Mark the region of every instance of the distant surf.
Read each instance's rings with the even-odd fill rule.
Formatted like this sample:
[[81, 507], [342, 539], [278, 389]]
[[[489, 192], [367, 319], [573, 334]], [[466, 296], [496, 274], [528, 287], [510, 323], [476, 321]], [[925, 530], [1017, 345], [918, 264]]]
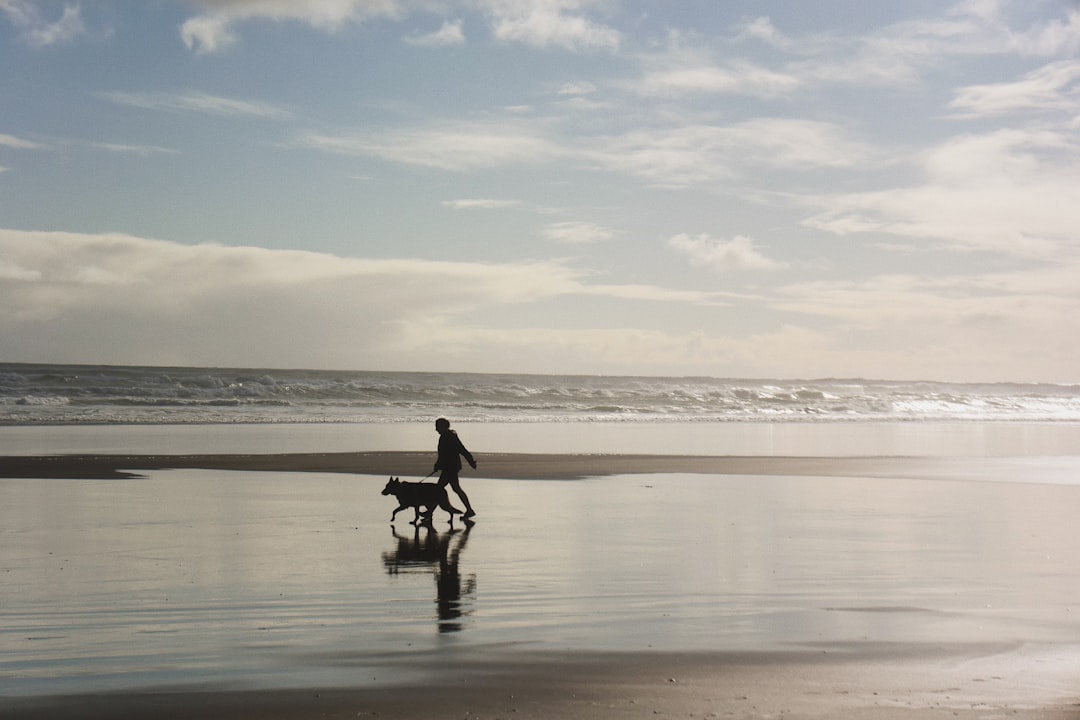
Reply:
[[819, 379], [807, 380], [392, 372], [29, 364], [0, 364], [0, 425], [105, 424], [364, 423], [414, 422], [450, 412], [456, 419], [477, 422], [755, 422], [928, 421], [1080, 422], [1080, 385], [997, 383], [910, 382], [857, 379]]

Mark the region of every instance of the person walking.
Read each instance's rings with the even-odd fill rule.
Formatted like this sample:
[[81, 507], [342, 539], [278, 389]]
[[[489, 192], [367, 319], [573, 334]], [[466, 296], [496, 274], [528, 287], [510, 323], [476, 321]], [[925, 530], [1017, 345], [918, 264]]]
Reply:
[[475, 459], [462, 442], [455, 431], [450, 428], [450, 422], [445, 418], [438, 418], [435, 423], [436, 430], [440, 436], [438, 443], [437, 456], [433, 471], [441, 471], [438, 483], [438, 487], [444, 487], [449, 484], [465, 505], [467, 511], [462, 515], [463, 519], [469, 519], [476, 515], [471, 505], [467, 495], [460, 486], [459, 473], [462, 467], [461, 459], [462, 455], [473, 469], [477, 467]]

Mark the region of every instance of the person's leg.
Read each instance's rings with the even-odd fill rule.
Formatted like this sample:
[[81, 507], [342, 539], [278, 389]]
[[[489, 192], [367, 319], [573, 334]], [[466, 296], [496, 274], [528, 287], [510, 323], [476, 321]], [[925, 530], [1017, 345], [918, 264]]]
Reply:
[[448, 481], [456, 494], [460, 497], [466, 508], [466, 511], [462, 517], [469, 517], [476, 514], [472, 507], [468, 497], [461, 487], [459, 478], [456, 474]]

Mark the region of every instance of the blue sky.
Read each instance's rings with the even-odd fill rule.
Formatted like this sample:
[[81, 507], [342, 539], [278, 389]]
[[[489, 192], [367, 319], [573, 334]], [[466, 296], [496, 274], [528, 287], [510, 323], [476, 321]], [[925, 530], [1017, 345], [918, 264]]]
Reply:
[[570, 0], [224, 0], [84, 3], [0, 1], [0, 361], [471, 371], [1080, 382], [1080, 3], [1043, 0], [893, 3]]

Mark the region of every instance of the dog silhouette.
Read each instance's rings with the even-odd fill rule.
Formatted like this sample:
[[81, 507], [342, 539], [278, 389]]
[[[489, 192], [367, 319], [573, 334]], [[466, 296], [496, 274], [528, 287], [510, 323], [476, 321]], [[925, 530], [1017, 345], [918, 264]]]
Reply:
[[418, 483], [402, 481], [398, 478], [391, 477], [380, 494], [388, 496], [393, 495], [398, 501], [399, 505], [392, 513], [391, 519], [392, 523], [397, 513], [410, 507], [415, 509], [415, 517], [411, 524], [415, 525], [421, 521], [421, 507], [425, 508], [423, 515], [423, 522], [430, 523], [434, 512], [437, 507], [447, 511], [452, 523], [454, 515], [463, 512], [450, 504], [445, 487], [441, 487], [433, 483]]

